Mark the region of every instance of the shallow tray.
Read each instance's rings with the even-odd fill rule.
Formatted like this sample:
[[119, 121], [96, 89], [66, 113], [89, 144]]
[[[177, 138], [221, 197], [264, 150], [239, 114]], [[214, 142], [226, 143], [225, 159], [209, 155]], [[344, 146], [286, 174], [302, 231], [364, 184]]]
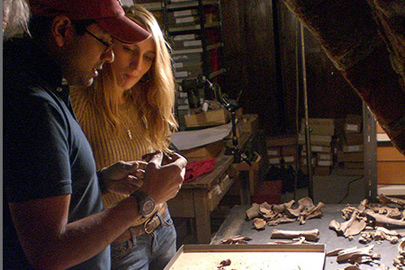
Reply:
[[225, 270], [229, 269], [236, 270], [265, 270], [269, 269], [286, 270], [320, 270], [324, 269], [325, 255], [325, 245], [315, 245], [185, 245], [181, 246], [175, 255], [163, 270], [215, 270], [220, 268], [221, 261], [230, 259], [231, 265], [224, 267]]

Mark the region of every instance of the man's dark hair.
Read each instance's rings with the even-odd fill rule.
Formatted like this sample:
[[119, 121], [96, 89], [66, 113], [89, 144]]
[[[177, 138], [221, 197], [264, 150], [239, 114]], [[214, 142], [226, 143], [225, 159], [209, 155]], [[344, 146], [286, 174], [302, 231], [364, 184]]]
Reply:
[[[53, 19], [55, 18], [53, 17], [36, 16], [34, 15], [30, 18], [28, 27], [32, 37], [35, 39], [40, 39], [48, 37]], [[87, 27], [96, 22], [93, 20], [71, 20], [72, 23], [75, 28], [77, 34], [80, 35], [84, 35]]]

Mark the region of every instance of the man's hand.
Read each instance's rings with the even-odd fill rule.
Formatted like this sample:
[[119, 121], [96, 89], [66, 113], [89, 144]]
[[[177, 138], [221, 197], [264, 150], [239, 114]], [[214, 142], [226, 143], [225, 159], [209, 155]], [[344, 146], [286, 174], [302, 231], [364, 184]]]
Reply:
[[101, 170], [102, 180], [108, 192], [113, 192], [128, 195], [138, 189], [143, 183], [143, 179], [147, 163], [142, 161], [133, 161], [129, 162], [119, 161], [108, 167]]
[[151, 158], [146, 168], [142, 186], [141, 189], [154, 199], [156, 203], [163, 203], [176, 196], [184, 180], [185, 170], [187, 163], [186, 159], [177, 153], [173, 153], [170, 157], [171, 158], [165, 157], [162, 151], [157, 151]]

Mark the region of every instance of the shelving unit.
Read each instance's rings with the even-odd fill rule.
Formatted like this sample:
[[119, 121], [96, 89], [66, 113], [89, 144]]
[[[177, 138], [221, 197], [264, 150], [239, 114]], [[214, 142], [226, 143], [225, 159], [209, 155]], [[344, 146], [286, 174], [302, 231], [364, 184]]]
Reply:
[[161, 26], [164, 31], [173, 50], [172, 53], [176, 83], [180, 84], [185, 79], [197, 78], [202, 75], [221, 84], [221, 79], [217, 78], [226, 72], [226, 68], [222, 63], [224, 44], [222, 34], [222, 21], [220, 0], [163, 0], [159, 1], [143, 0], [138, 0], [137, 3], [142, 5], [149, 10], [153, 12], [161, 12], [162, 22]]
[[220, 0], [139, 0], [135, 3], [142, 5], [150, 11], [154, 13], [156, 18], [160, 18], [161, 27], [165, 34], [167, 40], [170, 44], [172, 49], [173, 69], [176, 83], [178, 87], [178, 95], [176, 99], [176, 114], [179, 120], [181, 130], [185, 130], [184, 117], [194, 108], [199, 107], [201, 99], [211, 99], [215, 98], [215, 93], [207, 92], [201, 81], [201, 75], [213, 82], [218, 83], [222, 89], [224, 85], [224, 75], [227, 69], [224, 63], [224, 49], [225, 45], [223, 39], [222, 26], [221, 5]]

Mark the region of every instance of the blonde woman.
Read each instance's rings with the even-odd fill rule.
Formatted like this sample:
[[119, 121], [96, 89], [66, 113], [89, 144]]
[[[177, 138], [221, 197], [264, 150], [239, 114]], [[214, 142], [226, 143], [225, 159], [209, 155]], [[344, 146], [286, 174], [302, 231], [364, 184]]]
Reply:
[[[160, 149], [164, 151], [168, 149], [170, 137], [173, 131], [178, 128], [173, 114], [174, 100], [174, 80], [171, 68], [171, 61], [169, 51], [160, 27], [152, 14], [138, 4], [130, 8], [126, 8], [126, 15], [150, 32], [152, 37], [138, 44], [125, 44], [116, 39], [114, 47], [115, 61], [110, 64], [105, 64], [94, 84], [83, 91], [73, 89], [71, 95], [73, 106], [78, 120], [92, 146], [98, 169], [118, 160], [140, 160], [143, 155]], [[155, 208], [156, 213], [152, 217], [135, 224], [115, 241], [112, 245], [112, 269], [163, 269], [176, 251], [176, 232], [165, 202]], [[122, 195], [114, 193], [108, 193], [102, 196], [106, 208], [111, 207], [124, 198]]]

